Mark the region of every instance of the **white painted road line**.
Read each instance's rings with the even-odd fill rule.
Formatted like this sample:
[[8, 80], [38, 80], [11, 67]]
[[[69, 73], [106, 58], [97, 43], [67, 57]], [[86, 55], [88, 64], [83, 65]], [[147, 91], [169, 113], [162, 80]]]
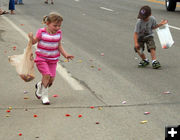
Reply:
[[175, 29], [180, 30], [180, 28], [178, 27], [173, 26], [169, 25], [169, 27]]
[[100, 9], [106, 10], [111, 12], [115, 11], [114, 10], [103, 7], [100, 7]]
[[5, 16], [2, 15], [2, 16], [8, 23], [12, 25], [12, 27], [13, 27], [24, 37], [28, 40], [29, 39], [27, 34], [17, 26], [10, 20]]
[[58, 70], [59, 74], [61, 74], [61, 75], [71, 86], [74, 90], [83, 90], [82, 86], [73, 78], [71, 76], [67, 71], [67, 70], [60, 65], [58, 63], [57, 68], [57, 72]]
[[[57, 69], [58, 73], [65, 79], [63, 80], [66, 80], [72, 88], [74, 90], [84, 90], [80, 83], [76, 80], [73, 78], [72, 77], [67, 71], [65, 68], [63, 68], [58, 62]], [[12, 28], [13, 26], [22, 36], [28, 40], [29, 40], [27, 33], [26, 33], [16, 25], [10, 20], [6, 17], [2, 15], [1, 17], [5, 19], [11, 26], [12, 24]]]

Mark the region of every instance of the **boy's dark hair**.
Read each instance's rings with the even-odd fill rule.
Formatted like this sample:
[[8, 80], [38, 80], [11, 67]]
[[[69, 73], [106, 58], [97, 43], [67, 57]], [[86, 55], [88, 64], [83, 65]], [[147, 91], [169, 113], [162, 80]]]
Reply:
[[147, 5], [146, 5], [142, 7], [141, 8], [140, 10], [137, 18], [141, 19], [145, 20], [144, 19], [148, 18], [151, 14], [151, 8]]

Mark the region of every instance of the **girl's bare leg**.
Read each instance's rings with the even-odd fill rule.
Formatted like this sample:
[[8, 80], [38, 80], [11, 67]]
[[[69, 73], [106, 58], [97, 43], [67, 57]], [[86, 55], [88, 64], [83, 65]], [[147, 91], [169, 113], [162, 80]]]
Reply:
[[47, 88], [50, 80], [50, 75], [43, 75], [42, 79], [42, 83], [45, 88]]
[[55, 78], [56, 77], [50, 77], [49, 84], [48, 82], [48, 87], [50, 87], [52, 85]]

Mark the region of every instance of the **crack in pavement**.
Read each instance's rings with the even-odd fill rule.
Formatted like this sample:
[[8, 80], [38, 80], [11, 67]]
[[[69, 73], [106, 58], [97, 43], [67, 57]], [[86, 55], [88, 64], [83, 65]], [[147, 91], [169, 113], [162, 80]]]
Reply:
[[2, 37], [3, 32], [5, 32], [5, 30], [0, 30], [0, 41], [5, 42], [3, 38]]
[[[157, 105], [155, 106], [166, 105], [177, 105], [179, 104], [180, 106], [180, 102], [163, 102], [165, 103], [161, 102], [163, 103], [147, 103], [135, 104], [131, 104], [127, 105], [126, 103], [126, 105], [122, 104], [112, 105], [102, 105], [92, 106], [95, 108], [100, 108], [98, 107], [107, 108], [114, 108], [129, 107], [133, 107], [148, 106], [153, 106]], [[51, 106], [53, 107], [48, 106], [50, 107], [45, 106], [47, 107], [12, 107], [13, 110], [29, 109], [77, 109], [82, 108], [86, 109], [87, 108], [91, 108], [91, 106], [67, 106], [61, 107], [55, 106], [57, 107], [53, 106], [55, 107]], [[4, 110], [8, 108], [2, 107], [0, 107], [0, 110]]]
[[75, 79], [82, 85], [89, 90], [92, 95], [96, 97], [95, 98], [99, 100], [101, 102], [106, 105], [109, 105], [101, 99], [96, 93], [95, 95], [95, 91], [94, 91], [89, 87], [87, 83], [77, 78], [72, 76], [74, 79]]

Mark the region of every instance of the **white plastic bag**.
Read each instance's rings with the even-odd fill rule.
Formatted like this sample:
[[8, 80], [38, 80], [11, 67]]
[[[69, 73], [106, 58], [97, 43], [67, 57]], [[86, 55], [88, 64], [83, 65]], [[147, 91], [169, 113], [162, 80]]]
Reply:
[[26, 82], [28, 82], [34, 79], [35, 78], [34, 65], [34, 61], [32, 49], [32, 39], [31, 37], [28, 43], [28, 45], [25, 50], [23, 54], [10, 56], [8, 58], [10, 63], [14, 66], [15, 66], [17, 72], [22, 79]]
[[163, 49], [167, 49], [173, 46], [174, 44], [174, 42], [170, 31], [169, 28], [168, 24], [166, 24], [165, 23], [164, 28], [158, 28], [156, 29], [157, 33], [157, 34], [159, 38], [160, 43]]

